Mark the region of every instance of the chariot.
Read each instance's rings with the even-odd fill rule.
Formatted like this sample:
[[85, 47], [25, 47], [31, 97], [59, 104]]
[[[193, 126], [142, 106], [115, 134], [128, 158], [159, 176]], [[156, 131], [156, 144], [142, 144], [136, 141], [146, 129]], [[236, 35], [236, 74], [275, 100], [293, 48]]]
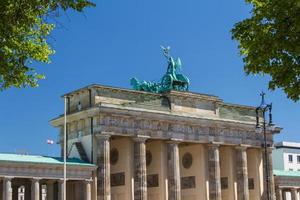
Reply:
[[169, 54], [170, 47], [164, 48], [166, 47], [162, 47], [164, 56], [166, 57], [168, 62], [168, 66], [166, 74], [162, 77], [160, 83], [151, 82], [147, 81], [139, 81], [138, 79], [134, 78], [131, 79], [131, 84], [135, 90], [145, 91], [157, 93], [161, 93], [166, 92], [171, 90], [184, 91], [188, 91], [190, 82], [188, 78], [184, 75], [180, 73], [178, 73], [178, 70], [181, 69], [181, 62], [180, 58], [175, 59]]
[[166, 74], [162, 77], [161, 82], [161, 86], [165, 91], [172, 90], [184, 91], [188, 91], [189, 87], [189, 80], [185, 75], [178, 73], [177, 72], [178, 69], [181, 69], [181, 62], [180, 58], [178, 58], [175, 60], [170, 56], [168, 54], [168, 68]]

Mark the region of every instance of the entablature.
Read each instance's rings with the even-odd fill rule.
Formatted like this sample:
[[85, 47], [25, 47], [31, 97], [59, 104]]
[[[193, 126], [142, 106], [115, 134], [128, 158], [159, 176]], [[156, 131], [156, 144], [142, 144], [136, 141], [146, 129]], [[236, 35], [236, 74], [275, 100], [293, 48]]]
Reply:
[[[33, 177], [41, 179], [62, 179], [63, 177], [63, 165], [40, 164], [15, 163], [11, 163], [7, 162], [5, 163], [1, 162], [0, 165], [0, 177], [4, 177], [25, 178], [31, 178]], [[68, 180], [84, 180], [91, 179], [92, 177], [92, 173], [96, 170], [96, 166], [94, 167], [89, 167], [85, 166], [85, 167], [67, 165], [67, 174]]]
[[[235, 120], [204, 117], [177, 115], [177, 113], [170, 113], [162, 111], [158, 112], [150, 112], [149, 110], [137, 109], [127, 109], [121, 106], [107, 104], [103, 104], [96, 109], [94, 108], [87, 111], [82, 111], [82, 114], [78, 113], [70, 114], [67, 118], [68, 124], [88, 116], [94, 118], [93, 130], [93, 134], [100, 134], [103, 132], [108, 132], [114, 135], [130, 136], [141, 135], [148, 136], [152, 138], [165, 140], [172, 138], [182, 139], [186, 141], [192, 141], [200, 143], [219, 142], [226, 144], [238, 145], [243, 144], [257, 147], [261, 147], [261, 143], [263, 140], [263, 134], [255, 132], [255, 122], [247, 122]], [[267, 131], [267, 137], [269, 146], [273, 146], [273, 135], [275, 132]], [[63, 118], [60, 118], [55, 121], [55, 126], [63, 126]], [[76, 137], [77, 133], [69, 132], [70, 135], [69, 140], [72, 137]], [[91, 127], [86, 127], [87, 132]]]

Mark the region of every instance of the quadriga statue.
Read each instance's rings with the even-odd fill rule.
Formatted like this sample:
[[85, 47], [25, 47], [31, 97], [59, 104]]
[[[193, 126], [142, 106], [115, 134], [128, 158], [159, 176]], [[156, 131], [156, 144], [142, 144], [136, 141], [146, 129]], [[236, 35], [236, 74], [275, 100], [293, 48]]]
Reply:
[[166, 74], [162, 77], [160, 82], [158, 83], [153, 82], [149, 81], [140, 81], [136, 78], [131, 78], [130, 83], [135, 90], [151, 92], [156, 93], [161, 93], [166, 92], [172, 90], [184, 91], [188, 91], [190, 82], [188, 78], [184, 75], [178, 72], [181, 68], [182, 66], [180, 58], [174, 59], [170, 54], [170, 47], [165, 47], [161, 46], [164, 55], [167, 59], [168, 65]]

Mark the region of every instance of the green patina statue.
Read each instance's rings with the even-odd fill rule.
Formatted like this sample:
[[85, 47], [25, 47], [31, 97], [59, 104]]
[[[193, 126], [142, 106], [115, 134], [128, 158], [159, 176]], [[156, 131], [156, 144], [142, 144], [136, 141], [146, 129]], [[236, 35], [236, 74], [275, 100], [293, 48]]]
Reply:
[[158, 83], [147, 81], [140, 81], [136, 78], [132, 78], [130, 81], [131, 84], [135, 90], [151, 92], [156, 93], [163, 93], [171, 90], [184, 91], [188, 91], [190, 82], [188, 78], [184, 75], [178, 72], [181, 68], [181, 62], [180, 58], [175, 59], [170, 55], [169, 50], [170, 52], [170, 47], [166, 47], [166, 48], [162, 46], [164, 56], [167, 58], [168, 66], [166, 74], [162, 77], [160, 83]]

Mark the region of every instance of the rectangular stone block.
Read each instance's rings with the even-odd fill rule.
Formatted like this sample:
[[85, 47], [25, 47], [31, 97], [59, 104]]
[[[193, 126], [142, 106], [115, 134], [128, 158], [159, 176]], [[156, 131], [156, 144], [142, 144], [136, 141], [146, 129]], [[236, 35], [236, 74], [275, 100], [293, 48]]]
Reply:
[[196, 183], [195, 176], [191, 176], [187, 177], [181, 177], [181, 189], [189, 189], [194, 188], [196, 187]]
[[125, 185], [125, 172], [121, 172], [119, 173], [111, 174], [111, 185], [112, 187]]

